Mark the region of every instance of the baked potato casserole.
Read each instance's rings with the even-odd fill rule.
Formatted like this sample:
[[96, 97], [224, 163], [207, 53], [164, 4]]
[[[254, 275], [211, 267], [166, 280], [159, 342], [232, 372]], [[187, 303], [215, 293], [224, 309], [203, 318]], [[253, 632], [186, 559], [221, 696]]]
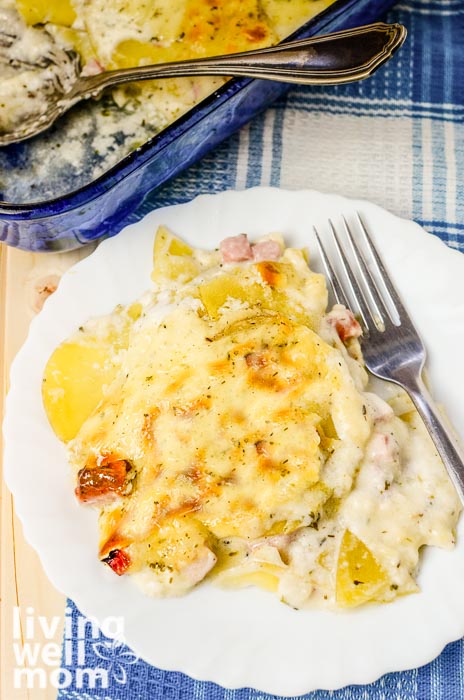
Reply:
[[337, 305], [329, 310], [325, 278], [309, 268], [307, 251], [285, 246], [282, 236], [271, 234], [251, 243], [246, 233], [225, 238], [213, 252], [194, 249], [161, 226], [155, 236], [152, 287], [141, 299], [85, 324], [55, 350], [48, 362], [43, 379], [43, 400], [52, 429], [67, 445], [77, 500], [99, 509], [100, 559], [118, 575], [131, 575], [147, 594], [157, 596], [183, 595], [204, 580], [231, 587], [254, 585], [276, 592], [281, 600], [296, 608], [313, 605], [344, 609], [371, 601], [384, 602], [415, 591], [420, 551], [424, 544], [452, 548], [461, 504], [412, 402], [399, 388], [369, 379], [363, 366], [359, 324], [347, 308]]
[[[103, 0], [0, 0], [0, 25], [8, 26], [8, 40], [3, 50], [6, 59], [4, 79], [0, 85], [0, 133], [9, 131], [24, 115], [39, 113], [44, 109], [43, 98], [56, 81], [66, 87], [68, 78], [56, 59], [56, 48], [74, 52], [79, 58], [82, 75], [92, 75], [107, 70], [238, 52], [266, 47], [277, 43], [331, 4], [332, 0], [157, 0], [151, 3], [144, 0], [118, 0], [108, 3]], [[223, 84], [227, 78], [217, 77], [196, 77], [160, 80], [133, 84], [111, 90], [112, 101], [128, 118], [119, 121], [120, 132], [135, 133], [139, 120], [149, 125], [153, 133], [160, 131]], [[111, 129], [111, 105], [104, 103], [101, 110], [107, 110]], [[99, 130], [105, 134], [104, 119]]]

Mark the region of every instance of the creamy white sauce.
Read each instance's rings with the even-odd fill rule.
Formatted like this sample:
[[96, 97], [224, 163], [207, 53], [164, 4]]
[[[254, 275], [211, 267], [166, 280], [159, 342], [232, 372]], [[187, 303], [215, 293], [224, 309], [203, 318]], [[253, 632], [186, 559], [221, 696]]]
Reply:
[[74, 64], [63, 50], [58, 47], [53, 38], [46, 30], [26, 26], [19, 16], [14, 10], [0, 7], [0, 27], [4, 27], [9, 42], [9, 46], [2, 46], [0, 50], [0, 65], [2, 76], [0, 83], [0, 133], [12, 131], [19, 124], [29, 117], [42, 114], [47, 110], [48, 98], [71, 89], [75, 78]]
[[[420, 550], [424, 544], [450, 548], [455, 544], [455, 527], [461, 507], [458, 496], [445, 471], [444, 467], [420, 418], [402, 390], [375, 380], [373, 388], [377, 393], [368, 392], [364, 394], [368, 413], [373, 423], [373, 431], [367, 446], [351, 491], [343, 473], [334, 473], [328, 464], [324, 473], [325, 481], [338, 486], [340, 493], [345, 492], [343, 503], [335, 519], [322, 522], [318, 530], [304, 529], [295, 536], [287, 549], [296, 578], [289, 571], [278, 590], [287, 603], [296, 607], [302, 606], [302, 591], [299, 578], [311, 582], [312, 594], [303, 604], [333, 607], [335, 602], [334, 596], [326, 593], [333, 587], [333, 570], [318, 566], [318, 558], [323, 552], [335, 569], [338, 549], [344, 532], [349, 529], [373, 552], [387, 572], [392, 583], [391, 598], [395, 597], [397, 589], [404, 593], [417, 591], [416, 579]], [[379, 393], [389, 397], [395, 404], [395, 393], [398, 398], [397, 405], [408, 409], [407, 420], [397, 416], [388, 404], [379, 397]]]

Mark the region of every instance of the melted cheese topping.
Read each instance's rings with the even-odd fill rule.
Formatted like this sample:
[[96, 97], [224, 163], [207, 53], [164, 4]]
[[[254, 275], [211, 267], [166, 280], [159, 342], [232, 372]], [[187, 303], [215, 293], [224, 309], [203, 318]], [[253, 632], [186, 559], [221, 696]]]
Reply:
[[[51, 357], [43, 396], [52, 424], [62, 427], [57, 418], [64, 398], [55, 394], [58, 380], [67, 398], [76, 369], [56, 374], [61, 363], [78, 361], [68, 347], [98, 347], [98, 362], [113, 373], [94, 409], [81, 403], [79, 415], [88, 414], [68, 446], [80, 499], [100, 505], [100, 557], [120, 574], [127, 570], [152, 595], [182, 594], [208, 575], [224, 585], [258, 585], [278, 592], [281, 599], [296, 607], [311, 603], [348, 607], [372, 600], [385, 601], [414, 590], [419, 548], [425, 544], [452, 546], [460, 505], [423, 425], [404, 394], [381, 383], [368, 387], [358, 340], [354, 336], [342, 343], [330, 316], [326, 316], [327, 293], [322, 276], [310, 271], [303, 251], [284, 249], [278, 260], [223, 264], [219, 253], [196, 252], [161, 228], [155, 241], [154, 290], [127, 310], [89, 324]], [[110, 363], [105, 365], [101, 356], [105, 342]]]

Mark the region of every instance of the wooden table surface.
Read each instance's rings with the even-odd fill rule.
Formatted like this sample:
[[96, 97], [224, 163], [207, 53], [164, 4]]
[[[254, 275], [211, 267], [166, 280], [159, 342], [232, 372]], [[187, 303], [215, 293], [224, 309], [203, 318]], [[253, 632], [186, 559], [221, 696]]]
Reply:
[[[45, 688], [26, 688], [27, 682], [24, 676], [15, 679], [15, 668], [19, 668], [15, 653], [21, 650], [25, 631], [25, 618], [43, 616], [49, 625], [59, 617], [59, 621], [52, 639], [44, 639], [38, 631], [32, 641], [41, 644], [53, 642], [61, 646], [66, 597], [52, 586], [45, 574], [37, 554], [24, 539], [21, 524], [14, 511], [14, 500], [2, 478], [2, 485], [0, 506], [1, 512], [0, 587], [1, 597], [0, 620], [0, 648], [1, 652], [0, 699], [5, 700], [54, 700], [58, 692], [48, 681]], [[31, 319], [39, 311], [46, 297], [55, 289], [60, 277], [68, 267], [91, 252], [92, 247], [62, 254], [35, 254], [14, 249], [0, 243], [0, 368], [2, 381], [0, 395], [0, 411], [3, 418], [5, 394], [8, 388], [8, 377], [10, 364], [26, 338]], [[15, 634], [13, 620], [15, 609], [19, 609], [20, 619], [19, 634]], [[49, 671], [52, 667], [41, 666]]]

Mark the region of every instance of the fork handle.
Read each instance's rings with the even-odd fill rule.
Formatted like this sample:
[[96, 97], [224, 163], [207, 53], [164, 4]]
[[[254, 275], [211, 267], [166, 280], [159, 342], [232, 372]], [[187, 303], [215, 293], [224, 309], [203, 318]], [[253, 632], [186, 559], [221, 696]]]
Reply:
[[431, 396], [421, 377], [413, 383], [408, 383], [407, 390], [425, 424], [428, 429], [437, 450], [458, 493], [464, 505], [464, 454], [452, 429], [447, 427], [438, 407]]

